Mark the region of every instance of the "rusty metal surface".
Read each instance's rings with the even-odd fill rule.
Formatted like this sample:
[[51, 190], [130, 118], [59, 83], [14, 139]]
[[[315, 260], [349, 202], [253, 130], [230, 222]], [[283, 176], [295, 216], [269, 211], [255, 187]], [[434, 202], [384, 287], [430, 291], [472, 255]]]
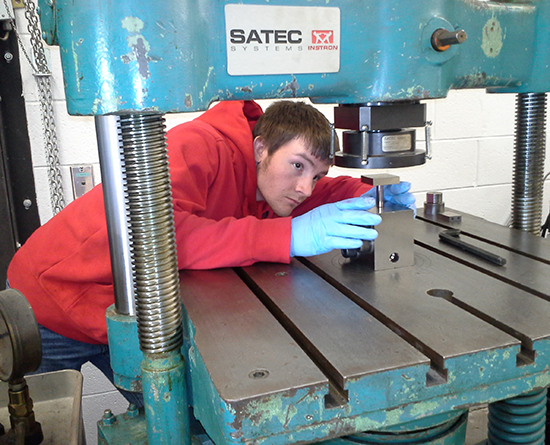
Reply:
[[[550, 337], [547, 320], [550, 313], [550, 302], [508, 284], [505, 280], [536, 284], [540, 293], [550, 288], [550, 265], [489, 245], [510, 262], [504, 267], [500, 267], [440, 242], [437, 235], [444, 227], [418, 220], [415, 224], [415, 265], [408, 268], [373, 272], [364, 263], [348, 261], [336, 251], [287, 265], [262, 263], [242, 269], [239, 276], [231, 270], [181, 273], [185, 286], [184, 303], [197, 331], [195, 340], [206, 363], [212, 360], [211, 371], [214, 382], [229, 399], [242, 399], [291, 387], [328, 382], [327, 377], [343, 390], [348, 379], [397, 368], [429, 363], [439, 371], [447, 370], [449, 359], [495, 349], [517, 346], [528, 359], [534, 357], [534, 341]], [[253, 380], [247, 375], [255, 369], [273, 370], [295, 348], [301, 358], [291, 363], [295, 370], [280, 374], [280, 386], [273, 386], [275, 378]], [[504, 276], [503, 280], [494, 279], [495, 270]], [[459, 262], [473, 263], [475, 269]]]
[[[401, 335], [427, 355], [440, 367], [445, 368], [445, 361], [449, 358], [514, 344], [517, 340], [436, 295], [430, 295], [429, 291], [446, 289], [459, 294], [464, 283], [476, 283], [477, 278], [476, 272], [464, 271], [467, 275], [458, 275], [453, 262], [429, 252], [416, 249], [414, 267], [389, 271], [373, 272], [356, 263], [349, 263], [340, 256], [333, 253], [310, 258], [311, 264], [324, 274], [340, 289], [370, 312], [376, 314]], [[481, 284], [478, 282], [473, 286], [477, 289]]]
[[290, 336], [271, 315], [268, 311], [231, 269], [211, 271], [181, 271], [182, 300], [196, 331], [194, 339], [211, 377], [223, 399], [230, 400], [242, 399], [304, 387], [320, 387], [327, 386], [327, 379]]
[[[415, 230], [414, 265], [397, 269], [373, 271], [365, 262], [351, 261], [336, 251], [310, 258], [292, 259], [290, 264], [259, 263], [249, 267], [208, 271], [182, 272], [182, 298], [189, 315], [190, 359], [196, 414], [216, 443], [240, 442], [293, 443], [314, 438], [318, 440], [369, 430], [511, 397], [550, 385], [550, 298], [545, 292], [550, 288], [550, 264], [534, 258], [550, 251], [549, 241], [518, 233], [520, 242], [514, 239], [516, 232], [464, 214], [462, 224], [427, 221], [422, 216], [411, 223]], [[450, 228], [459, 228], [461, 239], [507, 258], [503, 267], [439, 241], [439, 233]], [[213, 415], [224, 412], [222, 421]], [[498, 247], [508, 242], [511, 248]], [[487, 235], [489, 242], [479, 241]]]
[[[487, 275], [482, 281], [486, 284], [482, 287], [476, 287], [474, 283], [461, 283], [461, 292], [453, 295], [453, 301], [482, 318], [508, 332], [521, 340], [525, 348], [531, 349], [535, 341], [549, 336], [548, 312], [550, 308], [550, 265], [543, 262], [468, 236], [463, 233], [463, 237], [473, 244], [501, 256], [507, 260], [506, 266], [499, 266], [469, 253], [440, 242], [437, 235], [445, 228], [418, 219], [415, 223], [415, 239], [417, 244], [454, 259], [455, 267], [459, 270], [474, 268]], [[537, 238], [530, 234], [524, 233], [531, 238]]]
[[536, 236], [531, 233], [496, 224], [491, 224], [481, 218], [469, 214], [458, 212], [452, 209], [447, 209], [455, 213], [460, 213], [462, 217], [462, 221], [458, 223], [447, 223], [436, 218], [435, 216], [427, 215], [421, 207], [417, 212], [417, 219], [431, 222], [447, 228], [459, 228], [463, 233], [486, 242], [502, 247], [508, 250], [517, 252], [528, 257], [535, 258], [550, 264], [550, 242], [545, 242], [541, 241], [541, 237]]
[[[499, 266], [474, 255], [440, 242], [437, 237], [445, 228], [427, 221], [417, 220], [415, 224], [415, 241], [417, 245], [434, 251], [482, 272], [512, 286], [507, 292], [515, 295], [522, 300], [531, 301], [539, 306], [533, 306], [531, 311], [537, 311], [542, 318], [545, 311], [541, 307], [548, 307], [540, 299], [550, 301], [550, 265], [546, 260], [546, 255], [550, 260], [550, 242], [523, 231], [518, 238], [521, 242], [510, 243], [516, 247], [506, 248], [493, 244], [494, 240], [503, 240], [502, 236], [499, 232], [499, 226], [495, 226], [494, 232], [487, 231], [488, 238], [482, 240], [477, 237], [469, 236], [470, 233], [480, 233], [476, 226], [482, 228], [484, 224], [475, 224], [476, 220], [469, 220], [463, 217], [465, 221], [461, 227], [461, 238], [472, 244], [504, 258], [507, 263], [503, 266]], [[539, 327], [544, 331], [545, 323], [537, 322], [529, 317], [528, 323]], [[526, 254], [518, 253], [520, 248], [524, 250]], [[513, 233], [519, 232], [517, 230], [509, 229]], [[509, 306], [504, 305], [503, 311]], [[510, 310], [510, 316], [514, 315]], [[533, 295], [540, 297], [536, 299]]]
[[427, 357], [414, 348], [367, 312], [323, 280], [297, 260], [292, 260], [290, 265], [263, 263], [243, 269], [250, 282], [261, 290], [262, 300], [270, 308], [293, 335], [302, 338], [302, 343], [307, 350], [340, 386], [344, 388], [347, 380], [370, 374], [414, 365], [429, 364]]

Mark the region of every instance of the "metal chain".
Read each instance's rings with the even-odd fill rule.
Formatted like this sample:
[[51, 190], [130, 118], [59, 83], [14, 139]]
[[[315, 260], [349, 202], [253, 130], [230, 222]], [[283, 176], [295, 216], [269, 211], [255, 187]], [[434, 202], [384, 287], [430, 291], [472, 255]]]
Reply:
[[[39, 21], [34, 3], [30, 0], [25, 0], [25, 16], [28, 22], [28, 29], [35, 63], [33, 63], [26, 51], [16, 27], [15, 20], [12, 19], [12, 25], [17, 36], [21, 48], [33, 70], [33, 74], [37, 83], [44, 136], [44, 141], [52, 210], [54, 215], [61, 211], [65, 206], [59, 157], [52, 92], [51, 81], [51, 73], [48, 67], [42, 37]], [[7, 0], [3, 0], [5, 4]]]
[[36, 76], [40, 98], [40, 103], [45, 143], [45, 152], [47, 161], [49, 185], [50, 185], [50, 197], [52, 209], [54, 215], [61, 211], [65, 206], [62, 184], [62, 178], [61, 174], [54, 113], [53, 110], [53, 100], [51, 92], [51, 76]]
[[25, 8], [25, 16], [28, 22], [27, 26], [28, 32], [29, 30], [31, 44], [35, 61], [37, 65], [37, 70], [39, 74], [51, 74], [48, 68], [44, 49], [42, 41], [42, 34], [36, 9], [34, 4], [31, 0], [27, 0], [24, 2]]

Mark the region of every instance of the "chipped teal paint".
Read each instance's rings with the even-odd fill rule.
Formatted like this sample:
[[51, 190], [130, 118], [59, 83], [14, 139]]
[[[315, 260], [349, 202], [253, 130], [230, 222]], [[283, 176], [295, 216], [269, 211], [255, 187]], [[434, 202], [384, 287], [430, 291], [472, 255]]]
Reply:
[[142, 391], [141, 376], [141, 362], [143, 358], [139, 345], [136, 317], [125, 316], [117, 313], [114, 304], [107, 309], [106, 313], [107, 331], [109, 342], [111, 361], [111, 365], [113, 369], [115, 384], [120, 387], [129, 391]]
[[[517, 368], [515, 361], [520, 347], [514, 346], [492, 351], [482, 351], [471, 355], [447, 359], [446, 363], [449, 373], [449, 378], [446, 384], [429, 387], [425, 386], [427, 367], [410, 367], [348, 381], [347, 387], [350, 397], [349, 403], [342, 407], [327, 409], [323, 406], [326, 387], [313, 390], [301, 389], [291, 394], [277, 394], [241, 403], [223, 400], [212, 383], [194, 339], [194, 325], [186, 318], [186, 344], [182, 350], [186, 355], [189, 365], [188, 374], [190, 393], [189, 403], [193, 405], [195, 414], [206, 428], [216, 444], [236, 444], [246, 440], [261, 444], [283, 445], [293, 441], [311, 441], [369, 430], [376, 430], [393, 426], [399, 429], [404, 424], [462, 409], [467, 406], [506, 399], [550, 385], [550, 339], [536, 341], [534, 347], [537, 353], [537, 363]], [[171, 393], [168, 401], [174, 401]]]
[[[399, 422], [402, 414], [402, 410], [398, 409], [395, 409], [389, 419], [386, 412], [372, 413], [368, 416], [362, 416], [354, 418], [350, 424], [351, 428], [351, 432], [361, 432], [365, 431], [378, 430], [388, 425], [389, 425], [388, 421], [395, 421]], [[347, 418], [343, 422], [348, 423]]]
[[400, 423], [394, 422], [392, 426], [383, 428], [383, 432], [397, 432], [404, 431], [411, 432], [435, 427], [447, 424], [450, 422], [454, 422], [467, 411], [463, 410], [454, 410], [452, 411], [432, 416], [421, 416], [417, 419], [410, 422]]
[[382, 408], [387, 408], [399, 405], [398, 401], [414, 401], [425, 390], [426, 374], [429, 370], [428, 365], [422, 365], [401, 369], [388, 371], [384, 373], [366, 376], [358, 380], [349, 380], [346, 386], [349, 392], [351, 412], [346, 415], [352, 415], [365, 409], [372, 410], [368, 407], [376, 406]]
[[[471, 355], [446, 360], [449, 371], [449, 383], [431, 387], [425, 386], [427, 367], [411, 367], [348, 381], [350, 402], [342, 407], [326, 409], [323, 402], [326, 389], [313, 392], [299, 391], [295, 394], [279, 394], [241, 404], [223, 401], [212, 383], [193, 338], [190, 334], [187, 349], [189, 353], [190, 375], [195, 411], [199, 419], [206, 427], [216, 444], [240, 443], [245, 439], [260, 444], [271, 444], [282, 445], [294, 441], [310, 441], [368, 430], [373, 430], [451, 412], [466, 406], [509, 398], [550, 381], [548, 373], [549, 341], [540, 341], [535, 345], [542, 364], [519, 368], [514, 363], [520, 347], [516, 346], [493, 351], [484, 351]], [[187, 320], [189, 333], [193, 331], [193, 324]], [[488, 382], [487, 386], [479, 387], [479, 380]]]
[[512, 347], [498, 349], [490, 351], [481, 351], [477, 353], [449, 359], [446, 362], [448, 373], [447, 385], [451, 387], [455, 390], [466, 389], [475, 387], [479, 381], [483, 381], [489, 384], [496, 381], [507, 379], [517, 374], [516, 357], [520, 350], [519, 346], [510, 346]]
[[234, 438], [230, 436], [239, 433], [233, 426], [235, 419], [236, 412], [232, 406], [221, 399], [211, 380], [202, 358], [198, 352], [194, 343], [194, 334], [195, 328], [190, 320], [186, 319], [188, 337], [183, 349], [186, 360], [189, 364], [188, 375], [188, 383], [190, 390], [190, 396], [189, 400], [194, 408], [194, 415], [204, 426], [208, 431], [211, 438], [216, 444], [231, 443]]
[[[368, 430], [375, 430], [388, 426], [417, 420], [415, 416], [420, 414], [416, 403], [389, 410], [379, 410], [348, 418], [339, 417], [337, 412], [329, 410], [319, 413], [309, 424], [309, 428], [274, 430], [263, 436], [256, 436], [250, 435], [247, 429], [236, 430], [231, 428], [232, 422], [218, 425], [226, 430], [209, 429], [212, 439], [217, 445], [242, 443], [245, 438], [257, 444], [272, 444], [281, 445], [299, 441], [307, 442], [318, 439]], [[442, 414], [469, 405], [494, 401], [512, 397], [522, 392], [529, 392], [539, 382], [543, 380], [547, 382], [550, 377], [546, 374], [527, 377], [499, 383], [486, 388], [478, 388], [463, 393], [458, 397], [452, 394], [426, 401], [425, 405], [433, 411], [438, 403]], [[215, 420], [226, 419], [226, 413], [222, 412], [224, 405], [210, 405], [210, 414]], [[324, 445], [344, 443], [339, 440], [335, 441], [327, 441]], [[213, 399], [210, 403], [219, 403], [214, 394]], [[195, 394], [195, 397], [202, 397], [205, 393]], [[197, 363], [202, 361], [197, 357]], [[231, 410], [229, 406], [224, 407]], [[114, 444], [118, 442], [108, 442]]]
[[391, 425], [395, 425], [400, 423], [400, 418], [403, 413], [403, 410], [399, 408], [395, 408], [397, 409], [393, 409], [386, 411], [386, 424]]
[[184, 360], [178, 350], [166, 353], [158, 354], [144, 354], [142, 365], [142, 379], [145, 408], [145, 414], [147, 422], [148, 445], [165, 445], [174, 444], [191, 445], [191, 440], [189, 426], [189, 418], [187, 398], [187, 386], [185, 380]]
[[188, 94], [185, 95], [184, 104], [186, 108], [191, 109], [193, 108], [193, 102], [192, 95]]
[[549, 387], [550, 385], [550, 375], [548, 374], [544, 374], [537, 376], [534, 382], [534, 387], [532, 388], [540, 388]]
[[468, 355], [456, 358], [451, 358], [446, 361], [448, 372], [448, 379], [446, 384], [426, 387], [426, 375], [428, 367], [414, 367], [368, 376], [356, 381], [350, 381], [346, 388], [349, 392], [351, 410], [346, 415], [354, 415], [361, 412], [368, 412], [376, 408], [383, 409], [394, 407], [405, 403], [409, 404], [451, 393], [457, 393], [474, 388], [482, 381], [489, 385], [496, 382], [509, 379], [522, 373], [520, 369], [516, 367], [516, 354], [520, 351], [518, 346], [491, 351], [482, 351], [476, 354]]
[[252, 426], [256, 427], [267, 423], [273, 420], [274, 421], [281, 425], [285, 424], [284, 417], [283, 401], [281, 395], [272, 395], [272, 396], [255, 401], [252, 402], [245, 407], [242, 412], [244, 419], [249, 420]]
[[209, 67], [204, 86], [202, 90], [200, 91], [199, 96], [201, 100], [202, 100], [207, 89], [210, 77], [213, 71], [214, 71], [214, 67], [212, 66], [210, 67]]
[[[297, 408], [293, 405], [289, 405], [287, 411], [285, 418], [285, 422], [283, 425], [283, 429], [289, 428], [288, 427], [290, 421], [298, 412]], [[306, 415], [306, 419], [308, 418]]]
[[98, 114], [99, 105], [100, 101], [98, 98], [95, 98], [92, 107], [92, 114], [96, 115], [97, 114]]
[[[140, 349], [137, 328], [136, 318], [117, 314], [113, 305], [106, 310], [107, 329], [111, 356], [111, 362], [115, 377], [115, 382], [118, 386], [131, 391], [139, 391], [143, 389], [147, 422], [147, 435], [149, 445], [179, 443], [190, 445], [189, 430], [187, 387], [184, 363], [180, 352], [173, 352], [162, 354], [152, 354], [144, 356]], [[122, 442], [107, 442], [115, 444]]]
[[436, 401], [428, 401], [424, 402], [420, 402], [415, 404], [411, 410], [410, 414], [415, 417], [421, 417], [430, 415], [435, 412], [439, 412], [440, 402]]
[[[73, 41], [72, 45], [72, 49], [75, 71], [77, 73], [79, 72], [78, 67], [78, 55], [74, 48], [75, 44]], [[75, 81], [75, 86], [78, 93], [80, 93], [81, 90], [80, 85], [80, 76], [77, 75]]]
[[[234, 425], [242, 429], [242, 431], [249, 431], [260, 436], [269, 436], [271, 431], [292, 431], [311, 424], [313, 419], [320, 417], [325, 410], [323, 406], [319, 404], [319, 398], [316, 399], [307, 389], [301, 389], [287, 393], [277, 394], [259, 398], [246, 404], [240, 403], [235, 405], [238, 411]], [[322, 402], [324, 395], [319, 394]]]
[[503, 44], [503, 34], [502, 29], [500, 23], [497, 18], [493, 14], [493, 17], [489, 19], [483, 28], [482, 35], [482, 42], [481, 47], [486, 56], [490, 58], [495, 58], [500, 54]]
[[144, 415], [140, 414], [136, 416], [128, 416], [127, 413], [116, 415], [116, 422], [110, 425], [104, 425], [101, 420], [97, 423], [98, 429], [98, 438], [100, 444], [110, 444], [115, 445], [122, 444], [143, 445], [147, 445], [147, 423]]
[[123, 63], [129, 63], [136, 62], [138, 73], [142, 78], [146, 79], [150, 76], [149, 63], [151, 60], [149, 53], [151, 49], [150, 45], [146, 38], [141, 34], [144, 24], [142, 20], [136, 17], [129, 16], [122, 19], [121, 24], [122, 28], [126, 30], [129, 35], [126, 37], [127, 45], [130, 49], [127, 53], [121, 55], [120, 57]]
[[135, 37], [130, 37], [133, 35], [140, 34], [143, 28], [144, 24], [142, 20], [136, 17], [129, 16], [122, 19], [121, 24], [122, 28], [127, 30], [131, 36], [127, 37], [128, 45], [131, 48], [134, 44], [133, 39], [134, 41]]
[[[550, 2], [534, 1], [503, 6], [496, 2], [445, 0], [438, 2], [411, 2], [407, 0], [394, 0], [391, 9], [383, 2], [348, 0], [340, 2], [342, 48], [339, 72], [290, 75], [228, 76], [226, 69], [225, 29], [224, 2], [213, 0], [167, 0], [160, 9], [147, 0], [126, 0], [101, 5], [85, 0], [57, 0], [50, 6], [47, 0], [38, 0], [43, 11], [42, 26], [51, 41], [58, 41], [61, 50], [67, 106], [70, 114], [87, 115], [141, 111], [155, 108], [163, 113], [205, 110], [213, 100], [309, 97], [316, 103], [357, 103], [445, 97], [451, 88], [486, 88], [499, 92], [545, 92], [550, 90], [550, 49], [546, 43], [550, 40]], [[468, 33], [467, 41], [439, 54], [429, 47], [432, 19], [444, 20], [452, 26], [462, 26]], [[292, 6], [326, 6], [325, 0], [294, 0]], [[488, 27], [484, 35], [483, 29], [493, 18], [500, 27]], [[129, 18], [134, 22], [124, 27], [120, 24]], [[254, 4], [257, 0], [243, 0], [242, 4]], [[256, 85], [253, 89], [242, 86]]]

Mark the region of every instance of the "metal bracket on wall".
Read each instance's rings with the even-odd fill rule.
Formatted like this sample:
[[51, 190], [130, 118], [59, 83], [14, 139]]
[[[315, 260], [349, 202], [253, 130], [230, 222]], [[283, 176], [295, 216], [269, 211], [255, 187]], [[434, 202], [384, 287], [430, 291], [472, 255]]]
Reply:
[[13, 8], [15, 9], [20, 8], [24, 8], [25, 6], [24, 1], [22, 0], [11, 0]]

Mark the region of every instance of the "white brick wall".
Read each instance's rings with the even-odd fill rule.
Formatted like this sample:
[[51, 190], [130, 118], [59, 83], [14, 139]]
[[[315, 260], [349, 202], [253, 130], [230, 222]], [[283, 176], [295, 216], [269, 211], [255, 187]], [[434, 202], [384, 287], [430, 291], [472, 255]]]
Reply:
[[[448, 207], [468, 212], [498, 223], [505, 223], [510, 213], [515, 103], [515, 95], [486, 94], [483, 90], [468, 91], [451, 91], [446, 99], [427, 101], [428, 119], [433, 122], [433, 159], [423, 166], [408, 168], [392, 172], [411, 182], [420, 207], [423, 203], [426, 191], [437, 190], [444, 192], [444, 199]], [[48, 48], [50, 64], [54, 74], [52, 84], [65, 197], [67, 203], [72, 200], [72, 188], [70, 182], [70, 165], [93, 164], [96, 182], [100, 180], [99, 164], [93, 117], [71, 117], [66, 113], [58, 47]], [[25, 101], [27, 105], [27, 116], [32, 149], [39, 211], [42, 224], [52, 216], [49, 196], [45, 158], [43, 150], [42, 129], [36, 85], [28, 64], [22, 59]], [[116, 413], [125, 411], [126, 405], [123, 399], [109, 382], [93, 366], [86, 366], [83, 371], [84, 377], [84, 389], [83, 410], [89, 445], [97, 443], [95, 422], [101, 417], [104, 409], [111, 408]], [[168, 127], [192, 118], [198, 114], [194, 113], [185, 115], [167, 115]], [[18, 9], [17, 18], [27, 48], [29, 48], [24, 15]], [[331, 175], [346, 174], [360, 177], [361, 171], [333, 168]], [[323, 105], [319, 107], [332, 121], [332, 106]], [[543, 217], [548, 213], [547, 197], [549, 191], [547, 187]], [[270, 101], [261, 101], [264, 108]]]

